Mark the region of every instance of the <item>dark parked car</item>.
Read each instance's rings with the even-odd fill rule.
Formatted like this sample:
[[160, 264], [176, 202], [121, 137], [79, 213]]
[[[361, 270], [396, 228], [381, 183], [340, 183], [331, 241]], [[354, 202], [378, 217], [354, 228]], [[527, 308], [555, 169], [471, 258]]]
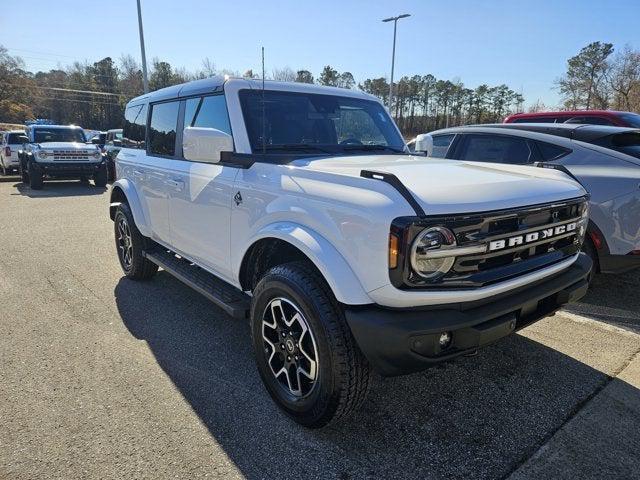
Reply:
[[106, 132], [106, 137], [104, 147], [104, 151], [107, 157], [107, 165], [109, 181], [115, 181], [115, 160], [122, 146], [123, 130], [121, 129], [111, 129]]

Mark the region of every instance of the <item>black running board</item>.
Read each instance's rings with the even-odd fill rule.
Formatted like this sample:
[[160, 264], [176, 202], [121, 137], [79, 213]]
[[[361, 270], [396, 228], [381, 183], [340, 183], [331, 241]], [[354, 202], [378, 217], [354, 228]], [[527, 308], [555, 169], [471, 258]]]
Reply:
[[250, 296], [223, 280], [169, 251], [159, 249], [143, 253], [145, 257], [187, 285], [203, 295], [231, 316], [241, 319], [248, 318], [250, 303]]

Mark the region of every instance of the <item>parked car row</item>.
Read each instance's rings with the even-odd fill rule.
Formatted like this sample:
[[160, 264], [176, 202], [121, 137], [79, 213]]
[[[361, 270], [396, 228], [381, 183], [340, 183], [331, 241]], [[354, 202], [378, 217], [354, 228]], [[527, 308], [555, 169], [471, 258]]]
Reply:
[[96, 135], [88, 141], [82, 128], [75, 126], [56, 125], [41, 121], [28, 123], [23, 130], [14, 130], [0, 133], [1, 146], [0, 157], [0, 171], [4, 176], [19, 172], [22, 182], [34, 189], [42, 189], [45, 179], [68, 178], [77, 178], [84, 180], [92, 178], [96, 186], [104, 187], [108, 181], [115, 178], [114, 158], [120, 146], [122, 130], [116, 129]]

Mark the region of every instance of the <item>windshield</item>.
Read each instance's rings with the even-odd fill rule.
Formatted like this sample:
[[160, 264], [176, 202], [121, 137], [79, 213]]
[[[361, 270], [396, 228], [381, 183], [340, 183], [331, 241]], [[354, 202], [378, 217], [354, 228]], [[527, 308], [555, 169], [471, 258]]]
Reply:
[[242, 90], [240, 94], [242, 109], [252, 149], [256, 153], [262, 151], [264, 134], [264, 148], [268, 153], [293, 151], [313, 153], [317, 152], [330, 154], [379, 150], [383, 152], [403, 152], [404, 142], [386, 111], [378, 102], [357, 98], [332, 95], [274, 91]]
[[640, 115], [633, 113], [627, 113], [620, 115], [620, 118], [625, 121], [628, 125], [628, 126], [636, 128], [640, 128]]
[[34, 130], [34, 143], [61, 142], [76, 142], [85, 143], [86, 141], [84, 133], [80, 128], [39, 128]]

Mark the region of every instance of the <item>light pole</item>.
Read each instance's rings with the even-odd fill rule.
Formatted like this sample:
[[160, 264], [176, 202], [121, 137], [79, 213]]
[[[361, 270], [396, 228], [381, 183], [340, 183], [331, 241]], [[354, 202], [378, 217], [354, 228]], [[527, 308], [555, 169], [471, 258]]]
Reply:
[[144, 93], [148, 93], [149, 91], [147, 72], [147, 67], [145, 50], [142, 19], [140, 0], [137, 0], [137, 8], [138, 16], [139, 32], [141, 51], [142, 63], [143, 77]]
[[391, 114], [391, 110], [393, 98], [393, 80], [394, 74], [395, 52], [396, 38], [397, 22], [399, 19], [406, 18], [412, 16], [409, 14], [404, 14], [394, 17], [390, 17], [382, 20], [382, 22], [387, 22], [394, 21], [394, 28], [393, 45], [392, 54], [391, 73], [389, 89], [389, 94], [388, 105], [389, 111]]

